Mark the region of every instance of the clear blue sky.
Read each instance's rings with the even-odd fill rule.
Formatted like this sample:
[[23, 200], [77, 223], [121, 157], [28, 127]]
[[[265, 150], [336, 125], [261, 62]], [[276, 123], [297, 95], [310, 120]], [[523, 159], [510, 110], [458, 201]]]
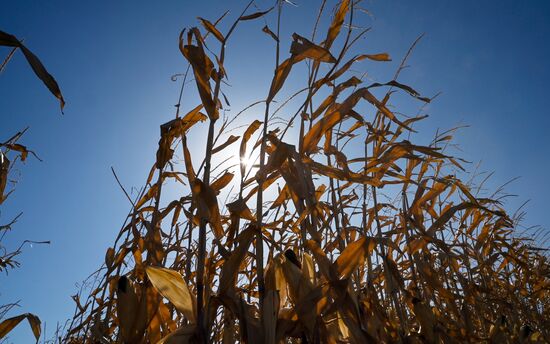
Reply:
[[[234, 19], [245, 1], [62, 1], [58, 0], [42, 1], [19, 0], [2, 3], [0, 29], [25, 39], [27, 46], [38, 55], [58, 81], [67, 101], [65, 116], [61, 116], [56, 101], [35, 77], [21, 54], [17, 54], [0, 77], [1, 141], [27, 126], [31, 127], [22, 142], [35, 150], [45, 162], [39, 162], [31, 158], [21, 171], [16, 191], [2, 207], [1, 224], [21, 211], [25, 213], [3, 244], [13, 247], [24, 239], [51, 240], [52, 245], [27, 247], [20, 259], [22, 267], [0, 277], [0, 303], [21, 300], [21, 308], [14, 312], [33, 312], [47, 322], [48, 332], [71, 315], [75, 307], [69, 297], [77, 291], [76, 285], [103, 263], [105, 249], [111, 245], [130, 206], [109, 171], [113, 165], [126, 187], [141, 186], [154, 160], [160, 124], [172, 119], [179, 86], [170, 80], [170, 76], [185, 69], [185, 62], [177, 47], [177, 36], [183, 27], [198, 25], [197, 15], [215, 20], [228, 6]], [[550, 124], [550, 99], [548, 95], [550, 76], [550, 3], [546, 1], [393, 1], [369, 0], [362, 3], [374, 16], [362, 22], [373, 27], [360, 49], [371, 52], [388, 52], [395, 60], [390, 66], [367, 65], [373, 80], [386, 81], [413, 40], [421, 33], [425, 34], [401, 79], [426, 95], [442, 94], [428, 109], [430, 117], [422, 128], [428, 134], [460, 124], [470, 124], [455, 137], [462, 150], [461, 157], [474, 162], [482, 161], [482, 170], [496, 172], [489, 185], [494, 187], [518, 176], [523, 177], [508, 187], [507, 191], [520, 195], [507, 204], [510, 211], [529, 198], [527, 225], [539, 224], [548, 228], [547, 206], [550, 184], [547, 177], [550, 166], [548, 131]], [[261, 67], [273, 65], [269, 39], [260, 30], [264, 23], [260, 21], [241, 26], [229, 47], [226, 67], [233, 78], [239, 81], [229, 92], [235, 111], [241, 104], [264, 97], [269, 87], [269, 73], [259, 71]], [[295, 0], [299, 7], [285, 6], [283, 40], [288, 42], [293, 31], [309, 36], [319, 1]], [[31, 342], [31, 332], [23, 323], [12, 335], [13, 342]], [[272, 1], [257, 0], [261, 9], [271, 6]], [[183, 99], [187, 106], [194, 106], [197, 100]], [[3, 47], [0, 52], [2, 58], [10, 51]], [[202, 150], [201, 139], [193, 141]]]

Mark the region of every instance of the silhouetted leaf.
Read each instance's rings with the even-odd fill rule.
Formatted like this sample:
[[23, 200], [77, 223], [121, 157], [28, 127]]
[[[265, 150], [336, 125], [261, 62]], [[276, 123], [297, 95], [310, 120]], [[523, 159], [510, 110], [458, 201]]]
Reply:
[[263, 16], [271, 11], [275, 7], [271, 7], [271, 8], [265, 11], [256, 12], [248, 15], [244, 15], [240, 17], [239, 16], [239, 20], [243, 21], [255, 19]]
[[263, 32], [269, 35], [277, 42], [279, 42], [279, 39], [276, 34], [273, 31], [272, 32], [266, 24], [262, 29]]
[[290, 48], [290, 52], [294, 55], [296, 60], [301, 60], [305, 58], [309, 58], [321, 62], [335, 63], [336, 60], [331, 54], [328, 50], [315, 44], [303, 37], [295, 33], [294, 32], [293, 39], [294, 39]]
[[63, 96], [57, 83], [53, 76], [49, 73], [35, 54], [34, 54], [25, 46], [14, 36], [5, 32], [0, 31], [0, 46], [4, 46], [19, 47], [23, 53], [34, 72], [42, 81], [54, 96], [59, 99], [60, 103], [62, 113], [65, 103]]

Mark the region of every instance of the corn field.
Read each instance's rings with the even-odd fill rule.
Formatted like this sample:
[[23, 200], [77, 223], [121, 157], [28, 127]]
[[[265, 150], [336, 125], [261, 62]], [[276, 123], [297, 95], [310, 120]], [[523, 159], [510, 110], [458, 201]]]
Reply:
[[[387, 53], [371, 52], [361, 39], [369, 31], [356, 25], [362, 10], [356, 0], [342, 0], [337, 3], [321, 2], [319, 16], [332, 11], [330, 25], [322, 28], [318, 19], [309, 38], [294, 32], [289, 52], [281, 48], [280, 28], [287, 2], [278, 0], [273, 8], [257, 11], [250, 2], [239, 15], [227, 13], [212, 21], [199, 17], [201, 26], [184, 29], [179, 36], [179, 50], [189, 66], [182, 83], [182, 94], [189, 79], [198, 96], [193, 103], [179, 101], [174, 119], [161, 125], [156, 159], [137, 198], [132, 196], [121, 186], [132, 207], [111, 248], [105, 253], [105, 263], [90, 277], [85, 288], [72, 297], [76, 304], [74, 315], [57, 341], [69, 343], [540, 343], [550, 342], [550, 267], [545, 250], [517, 231], [519, 218], [508, 215], [498, 197], [480, 197], [480, 182], [460, 180], [469, 163], [448, 153], [455, 129], [436, 134], [430, 144], [415, 144], [415, 126], [428, 116], [404, 116], [391, 102], [397, 96], [409, 96], [421, 107], [433, 100], [398, 80], [415, 43], [402, 60], [391, 81], [370, 83], [365, 76], [379, 64], [392, 60]], [[262, 29], [274, 47], [274, 60], [263, 62], [263, 68], [275, 70], [264, 99], [230, 115], [223, 109], [231, 104], [223, 89], [227, 87], [226, 56], [241, 53], [228, 49], [232, 36], [246, 32], [247, 21], [262, 20], [264, 16], [275, 16], [277, 26]], [[187, 140], [191, 132], [201, 132], [205, 138], [203, 149]], [[287, 82], [289, 75], [304, 70], [300, 86]], [[173, 185], [186, 192], [173, 197]], [[364, 53], [349, 54], [360, 45]]]

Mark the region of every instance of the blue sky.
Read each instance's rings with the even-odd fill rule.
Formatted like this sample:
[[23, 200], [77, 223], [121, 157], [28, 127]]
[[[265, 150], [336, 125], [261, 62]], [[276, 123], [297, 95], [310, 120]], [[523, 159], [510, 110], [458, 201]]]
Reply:
[[[233, 19], [246, 3], [242, 1], [93, 1], [41, 1], [19, 0], [3, 3], [0, 15], [0, 29], [25, 39], [26, 45], [37, 54], [59, 83], [67, 101], [65, 115], [61, 116], [56, 101], [34, 75], [21, 54], [17, 53], [0, 77], [1, 141], [27, 126], [31, 126], [22, 142], [36, 151], [44, 161], [29, 160], [20, 170], [19, 183], [15, 192], [2, 207], [1, 224], [21, 211], [25, 213], [3, 243], [11, 248], [24, 239], [51, 240], [52, 245], [27, 247], [20, 259], [22, 267], [0, 277], [0, 301], [4, 303], [20, 300], [21, 308], [14, 312], [33, 312], [47, 322], [48, 332], [71, 315], [74, 307], [69, 296], [77, 292], [76, 285], [103, 263], [105, 250], [113, 241], [130, 206], [109, 171], [112, 165], [126, 187], [141, 187], [154, 160], [160, 125], [173, 117], [179, 84], [170, 80], [170, 75], [185, 71], [185, 62], [177, 47], [177, 38], [181, 28], [198, 25], [197, 15], [214, 20], [228, 8]], [[363, 15], [362, 22], [373, 29], [361, 43], [361, 50], [369, 52], [388, 52], [395, 60], [389, 65], [368, 64], [364, 66], [373, 80], [386, 82], [411, 43], [418, 35], [425, 33], [400, 80], [429, 96], [443, 92], [428, 109], [430, 117], [421, 128], [430, 138], [437, 128], [445, 129], [464, 124], [471, 125], [454, 136], [462, 151], [459, 156], [473, 162], [470, 169], [482, 160], [481, 171], [496, 171], [488, 185], [493, 188], [517, 176], [522, 177], [506, 189], [519, 197], [509, 200], [508, 209], [513, 210], [524, 201], [530, 200], [525, 224], [549, 226], [546, 204], [550, 189], [546, 174], [550, 167], [549, 142], [544, 138], [550, 124], [550, 98], [547, 94], [550, 77], [550, 46], [546, 41], [550, 34], [550, 3], [543, 1], [397, 1], [365, 0], [362, 6], [371, 12], [372, 18]], [[227, 91], [234, 110], [267, 94], [273, 61], [271, 41], [259, 30], [266, 23], [259, 21], [238, 27], [233, 41], [229, 43], [226, 67], [234, 86]], [[319, 1], [295, 0], [299, 7], [285, 6], [282, 40], [288, 42], [293, 31], [309, 37]], [[13, 342], [30, 342], [31, 332], [23, 323], [12, 335]], [[196, 105], [196, 99], [184, 96], [184, 104], [190, 108]], [[257, 0], [257, 6], [263, 9], [271, 6], [272, 1]], [[203, 149], [200, 134], [193, 142], [199, 152]], [[2, 47], [0, 54], [2, 58], [10, 51]], [[266, 19], [272, 28], [274, 17]]]

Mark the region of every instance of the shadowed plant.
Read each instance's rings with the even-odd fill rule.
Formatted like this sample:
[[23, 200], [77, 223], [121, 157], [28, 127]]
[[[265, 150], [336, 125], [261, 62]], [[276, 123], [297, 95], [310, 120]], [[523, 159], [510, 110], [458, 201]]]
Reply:
[[[0, 206], [15, 189], [8, 190], [8, 186], [14, 167], [18, 161], [25, 162], [29, 154], [40, 160], [36, 154], [25, 146], [19, 143], [19, 141], [28, 128], [17, 133], [5, 141], [0, 143]], [[54, 78], [49, 73], [35, 54], [30, 51], [22, 42], [14, 36], [10, 34], [0, 30], [0, 46], [11, 47], [11, 50], [0, 66], [0, 74], [3, 72], [7, 65], [18, 49], [22, 51], [27, 61], [36, 75], [60, 102], [61, 109], [62, 111], [65, 103], [58, 85]], [[7, 313], [19, 304], [17, 303], [4, 304], [0, 306], [0, 340], [5, 338], [14, 327], [27, 318], [37, 343], [41, 334], [41, 321], [35, 314], [27, 313], [5, 319]], [[15, 224], [22, 214], [20, 213], [8, 223], [4, 224], [0, 224], [0, 272], [8, 273], [8, 269], [19, 267], [19, 263], [16, 259], [22, 252], [24, 245], [28, 243], [43, 244], [49, 244], [49, 241], [36, 242], [36, 241], [25, 240], [17, 249], [12, 251], [5, 247], [2, 242], [8, 232], [12, 230], [12, 226]]]
[[[62, 342], [83, 343], [375, 343], [549, 342], [549, 265], [543, 249], [537, 248], [515, 231], [517, 220], [508, 216], [497, 198], [479, 196], [476, 184], [460, 181], [466, 162], [447, 153], [454, 129], [438, 135], [429, 144], [415, 144], [413, 127], [427, 116], [406, 116], [394, 110], [391, 100], [400, 95], [410, 96], [421, 105], [433, 100], [397, 80], [411, 51], [405, 56], [391, 81], [369, 83], [359, 68], [391, 60], [387, 53], [371, 52], [350, 55], [367, 30], [356, 25], [362, 11], [354, 0], [337, 2], [325, 35], [321, 36], [320, 21], [329, 6], [323, 0], [311, 38], [293, 33], [289, 53], [281, 52], [280, 24], [286, 1], [279, 1], [270, 10], [251, 12], [252, 1], [232, 23], [227, 13], [214, 22], [199, 17], [202, 28], [194, 27], [180, 33], [179, 48], [194, 76], [198, 98], [182, 116], [179, 102], [175, 118], [159, 127], [161, 135], [155, 161], [142, 190], [135, 200], [125, 191], [132, 208], [112, 247], [107, 250], [103, 267], [90, 277], [90, 286], [73, 297], [77, 306]], [[224, 92], [228, 74], [225, 65], [227, 43], [239, 27], [268, 15], [276, 15], [277, 28], [262, 28], [275, 47], [274, 72], [264, 100], [256, 102], [232, 116], [226, 116], [229, 100]], [[205, 156], [193, 156], [198, 147], [189, 147], [188, 138], [192, 130], [206, 130]], [[242, 113], [262, 107], [263, 117], [237, 125]], [[288, 76], [307, 75], [300, 90], [293, 93]], [[174, 185], [184, 192], [171, 199], [167, 194], [173, 195]], [[239, 145], [237, 157], [232, 158], [234, 145]]]

